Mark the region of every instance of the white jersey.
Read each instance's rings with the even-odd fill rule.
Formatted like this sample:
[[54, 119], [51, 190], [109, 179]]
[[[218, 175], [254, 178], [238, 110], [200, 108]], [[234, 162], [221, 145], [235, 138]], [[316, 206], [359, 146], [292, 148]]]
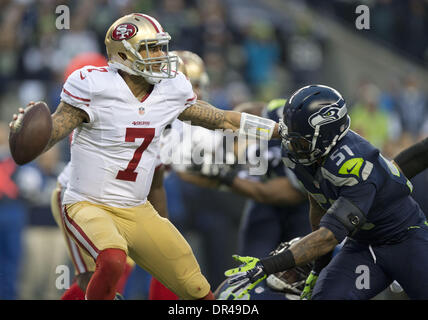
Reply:
[[71, 168], [70, 162], [69, 161], [58, 177], [57, 180], [61, 188], [66, 188], [68, 181], [69, 181]]
[[61, 94], [61, 100], [88, 113], [90, 121], [81, 125], [74, 130], [71, 148], [71, 168], [70, 177], [63, 203], [69, 204], [81, 201], [88, 201], [116, 207], [131, 207], [140, 205], [145, 202], [150, 189], [155, 168], [159, 163], [159, 141], [165, 126], [175, 120], [183, 110], [197, 101], [190, 83], [180, 71], [175, 78], [163, 80], [154, 86], [152, 92], [140, 101], [135, 97], [117, 70], [111, 67], [98, 67], [87, 66], [72, 73], [67, 80]]

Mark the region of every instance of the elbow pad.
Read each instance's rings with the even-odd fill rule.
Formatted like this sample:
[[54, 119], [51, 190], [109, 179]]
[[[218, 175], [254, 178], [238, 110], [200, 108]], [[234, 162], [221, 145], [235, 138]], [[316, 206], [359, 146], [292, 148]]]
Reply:
[[364, 214], [360, 209], [347, 199], [343, 197], [339, 197], [327, 211], [321, 220], [320, 225], [332, 231], [339, 243], [347, 236], [352, 236], [366, 223], [366, 218]]

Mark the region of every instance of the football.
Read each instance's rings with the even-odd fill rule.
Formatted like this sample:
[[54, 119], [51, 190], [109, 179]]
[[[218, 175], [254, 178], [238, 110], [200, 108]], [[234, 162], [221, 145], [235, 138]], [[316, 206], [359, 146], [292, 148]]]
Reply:
[[50, 111], [46, 103], [42, 101], [39, 101], [31, 106], [26, 108], [24, 113], [18, 115], [18, 119], [15, 123], [15, 127], [10, 129], [9, 140], [9, 145], [12, 157], [18, 165], [23, 165], [33, 160], [42, 153], [50, 138], [52, 129], [52, 121]]

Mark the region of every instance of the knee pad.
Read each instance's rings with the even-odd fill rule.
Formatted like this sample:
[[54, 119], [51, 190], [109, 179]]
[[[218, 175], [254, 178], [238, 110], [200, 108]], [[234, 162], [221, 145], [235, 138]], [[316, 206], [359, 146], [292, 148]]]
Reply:
[[210, 286], [208, 282], [205, 277], [200, 272], [196, 272], [191, 276], [183, 283], [183, 287], [182, 294], [178, 294], [181, 299], [200, 299], [206, 296], [210, 291]]
[[116, 276], [120, 277], [125, 269], [126, 261], [126, 254], [123, 250], [119, 249], [106, 249], [101, 251], [98, 256], [96, 262], [96, 269], [106, 272], [114, 277]]

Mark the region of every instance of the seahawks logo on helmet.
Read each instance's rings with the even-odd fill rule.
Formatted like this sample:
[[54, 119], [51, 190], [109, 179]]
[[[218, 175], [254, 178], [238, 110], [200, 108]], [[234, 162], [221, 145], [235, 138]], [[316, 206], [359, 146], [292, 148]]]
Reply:
[[308, 121], [310, 125], [314, 128], [317, 126], [325, 125], [326, 124], [331, 123], [340, 119], [345, 115], [346, 115], [347, 109], [346, 111], [346, 106], [340, 107], [326, 106], [315, 113], [309, 117]]

